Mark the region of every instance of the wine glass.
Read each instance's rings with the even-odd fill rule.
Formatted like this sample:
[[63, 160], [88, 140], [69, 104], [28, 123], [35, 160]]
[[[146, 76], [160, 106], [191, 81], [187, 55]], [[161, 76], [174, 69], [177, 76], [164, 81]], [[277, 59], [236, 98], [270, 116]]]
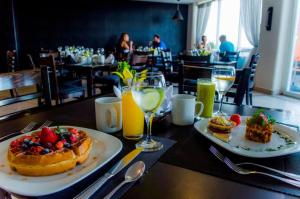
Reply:
[[164, 77], [161, 73], [153, 72], [143, 72], [139, 73], [136, 73], [134, 79], [132, 86], [132, 92], [133, 98], [136, 103], [141, 109], [144, 113], [147, 126], [147, 134], [144, 140], [142, 140], [136, 144], [136, 147], [142, 147], [144, 152], [159, 151], [163, 146], [163, 144], [159, 142], [152, 139], [151, 136], [151, 126], [153, 117], [155, 113], [161, 105], [164, 99], [165, 95], [165, 90], [166, 86]]
[[226, 116], [226, 113], [222, 112], [222, 107], [223, 99], [227, 92], [232, 86], [234, 84], [235, 78], [235, 68], [231, 66], [215, 66], [213, 70], [213, 81], [215, 84], [216, 91], [218, 92], [218, 96], [220, 100], [218, 112], [214, 113], [214, 115], [219, 116]]

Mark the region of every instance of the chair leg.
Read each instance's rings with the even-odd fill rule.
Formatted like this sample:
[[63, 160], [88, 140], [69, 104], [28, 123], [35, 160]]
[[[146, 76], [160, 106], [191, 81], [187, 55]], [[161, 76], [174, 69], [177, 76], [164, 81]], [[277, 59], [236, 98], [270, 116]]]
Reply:
[[13, 89], [16, 97], [20, 96], [19, 95], [17, 91], [17, 89]]
[[12, 98], [14, 98], [15, 97], [14, 90], [15, 89], [10, 89], [9, 91]]
[[253, 104], [253, 97], [252, 93], [249, 94], [250, 102], [251, 107]]
[[246, 96], [246, 105], [249, 105], [249, 93], [247, 91]]

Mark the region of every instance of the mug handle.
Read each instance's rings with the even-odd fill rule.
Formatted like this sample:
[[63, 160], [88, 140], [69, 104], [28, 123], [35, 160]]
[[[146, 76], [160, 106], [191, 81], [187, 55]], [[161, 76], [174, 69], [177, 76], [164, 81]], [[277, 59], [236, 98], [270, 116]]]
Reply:
[[107, 122], [106, 126], [107, 128], [112, 129], [116, 129], [117, 117], [117, 113], [115, 109], [116, 108], [111, 108], [107, 110], [110, 112], [110, 117], [111, 115], [110, 122], [112, 123], [108, 124]]
[[197, 118], [201, 116], [202, 113], [204, 108], [204, 104], [200, 101], [198, 101], [197, 100], [196, 105], [200, 104], [201, 106], [200, 107], [200, 111], [199, 109], [198, 113], [196, 113], [195, 117]]

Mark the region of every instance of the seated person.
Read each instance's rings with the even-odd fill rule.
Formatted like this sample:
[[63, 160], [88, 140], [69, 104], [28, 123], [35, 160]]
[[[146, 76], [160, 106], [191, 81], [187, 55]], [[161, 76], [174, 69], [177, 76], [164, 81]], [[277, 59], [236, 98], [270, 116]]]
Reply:
[[117, 56], [120, 60], [124, 60], [128, 58], [128, 55], [132, 52], [133, 48], [133, 42], [129, 40], [129, 36], [128, 33], [122, 33], [119, 39], [117, 46], [117, 55], [119, 56]]
[[224, 55], [223, 57], [225, 57], [227, 58], [224, 58], [225, 59], [222, 58], [221, 61], [232, 61], [232, 58], [228, 57], [227, 57], [226, 56], [226, 51], [227, 52], [235, 52], [233, 43], [229, 41], [227, 41], [226, 36], [227, 35], [221, 35], [219, 38], [219, 39], [221, 43], [219, 47], [220, 55]]
[[201, 49], [208, 51], [211, 51], [212, 49], [210, 44], [208, 43], [207, 42], [207, 36], [203, 35], [201, 38], [201, 42], [198, 44], [198, 48]]
[[159, 35], [155, 34], [153, 38], [152, 45], [153, 48], [158, 48], [158, 47], [163, 50], [167, 49], [167, 48], [166, 44], [162, 41], [161, 40]]

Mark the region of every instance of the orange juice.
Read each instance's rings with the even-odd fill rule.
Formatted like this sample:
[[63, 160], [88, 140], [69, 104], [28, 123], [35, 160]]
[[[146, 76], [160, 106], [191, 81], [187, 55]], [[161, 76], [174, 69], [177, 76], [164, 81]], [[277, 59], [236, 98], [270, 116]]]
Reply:
[[123, 87], [122, 94], [122, 107], [123, 127], [123, 134], [124, 138], [128, 139], [132, 139], [134, 140], [139, 139], [143, 136], [144, 126], [144, 114], [140, 108], [138, 107], [133, 99], [130, 89], [127, 87]]

